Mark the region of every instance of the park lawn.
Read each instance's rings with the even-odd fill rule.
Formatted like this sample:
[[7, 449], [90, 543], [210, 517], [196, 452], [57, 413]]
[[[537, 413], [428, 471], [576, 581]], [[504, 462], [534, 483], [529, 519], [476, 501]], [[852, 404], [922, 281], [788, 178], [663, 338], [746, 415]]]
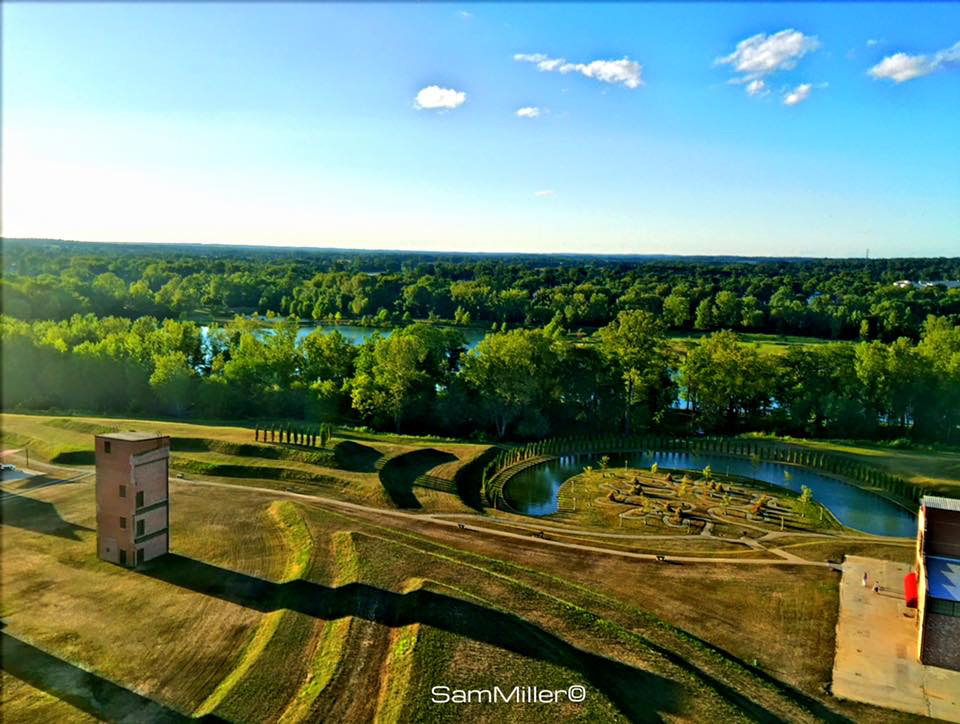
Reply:
[[[94, 554], [91, 479], [30, 492], [29, 486], [18, 486], [22, 495], [50, 506], [5, 500], [1, 613], [12, 635], [25, 635], [32, 643], [183, 711], [197, 711], [232, 674], [234, 684], [212, 704], [235, 711], [251, 700], [291, 721], [304, 716], [353, 721], [377, 714], [377, 697], [362, 710], [329, 709], [337, 694], [376, 676], [380, 681], [398, 634], [374, 622], [353, 617], [312, 625], [299, 612], [264, 613], [185, 590], [98, 562]], [[738, 687], [771, 707], [791, 707], [781, 696], [767, 692], [750, 671], [714, 661], [711, 644], [814, 697], [830, 673], [836, 612], [836, 574], [820, 570], [728, 565], [660, 566], [573, 551], [553, 550], [458, 535], [455, 529], [424, 537], [396, 530], [416, 524], [394, 522], [387, 528], [303, 505], [303, 519], [318, 547], [347, 530], [362, 559], [371, 585], [394, 591], [437, 585], [514, 612], [567, 640], [596, 651], [618, 646], [622, 631], [638, 631], [718, 677], [733, 676]], [[286, 575], [292, 548], [269, 510], [266, 494], [173, 482], [174, 527], [173, 548], [182, 555], [279, 581]], [[278, 660], [291, 651], [304, 665], [291, 668], [290, 679], [267, 686], [256, 662]], [[122, 637], [110, 627], [146, 602], [160, 611]], [[650, 612], [710, 643], [701, 645], [668, 627], [646, 623]], [[589, 625], [563, 604], [557, 611], [544, 604], [544, 594], [592, 613]], [[307, 688], [310, 705], [297, 708], [282, 693]], [[322, 581], [337, 581], [328, 564], [314, 564], [310, 576]], [[410, 691], [415, 671], [406, 660], [407, 671], [394, 685]], [[430, 490], [416, 491], [423, 501], [457, 498]], [[606, 630], [618, 631], [613, 640], [591, 638], [596, 627]], [[132, 654], [135, 646], [158, 648], [145, 660]], [[548, 682], [559, 660], [539, 662]], [[619, 657], [645, 659], [632, 642]], [[74, 434], [78, 431], [54, 425], [32, 430], [39, 435], [48, 429]], [[190, 621], [180, 622], [176, 608], [192, 611]], [[23, 417], [36, 426], [37, 416], [4, 416], [3, 423]], [[271, 632], [262, 627], [267, 616], [279, 619]], [[431, 640], [430, 626], [423, 625], [416, 636]], [[455, 650], [458, 636], [439, 631]], [[863, 714], [864, 709], [833, 703], [844, 711]], [[91, 614], [102, 597], [112, 603]], [[309, 674], [324, 685], [309, 688]], [[472, 637], [470, 646], [491, 646]], [[199, 664], [188, 657], [195, 645]], [[506, 655], [494, 645], [490, 656]], [[843, 555], [842, 547], [823, 556]], [[376, 473], [356, 473], [375, 481]]]
[[[762, 355], [783, 355], [791, 348], [829, 343], [837, 341], [813, 337], [737, 332], [736, 335], [742, 343], [753, 346]], [[672, 333], [667, 335], [667, 341], [676, 352], [687, 353], [697, 346], [703, 338], [713, 333]]]
[[941, 494], [953, 497], [960, 495], [960, 452], [907, 449], [894, 449], [886, 446], [838, 440], [818, 440], [795, 438], [774, 438], [791, 444], [841, 455], [874, 467], [901, 478], [923, 489], [924, 493], [935, 495]]
[[[405, 503], [435, 512], [465, 512], [472, 510], [453, 492], [444, 492], [413, 485], [418, 474], [427, 473], [443, 480], [454, 481], [463, 466], [471, 463], [489, 450], [489, 446], [445, 441], [437, 438], [420, 438], [338, 431], [324, 449], [256, 442], [252, 428], [151, 420], [9, 414], [5, 413], [0, 416], [3, 448], [28, 448], [32, 459], [61, 464], [93, 464], [93, 435], [119, 430], [147, 430], [170, 436], [172, 440], [171, 471], [185, 478], [249, 484], [331, 496], [362, 503], [392, 507]], [[406, 493], [400, 502], [386, 492], [378, 470], [384, 463], [425, 450], [433, 450], [441, 462], [434, 471], [413, 467], [408, 474], [401, 470], [399, 484]], [[350, 456], [338, 457], [336, 449], [343, 443], [368, 452], [368, 457], [354, 465]], [[26, 457], [22, 454], [17, 459], [22, 463]]]
[[[377, 691], [398, 641], [380, 615], [421, 616], [422, 606], [402, 606], [403, 595], [430, 590], [433, 621], [446, 629], [422, 624], [425, 651], [442, 649], [450, 655], [435, 661], [429, 655], [405, 674], [413, 684], [400, 685], [400, 711], [416, 709], [425, 699], [420, 683], [424, 670], [456, 685], [465, 655], [491, 683], [521, 672], [516, 682], [542, 685], [585, 683], [599, 721], [617, 718], [611, 695], [623, 706], [628, 684], [649, 683], [651, 698], [665, 686], [673, 695], [662, 706], [701, 718], [709, 711], [737, 712], [717, 694], [613, 625], [614, 634], [580, 630], [574, 608], [475, 560], [465, 564], [441, 549], [386, 535], [312, 507], [283, 503], [280, 512], [266, 494], [172, 484], [172, 547], [180, 559], [212, 567], [206, 577], [176, 582], [107, 564], [95, 558], [93, 485], [79, 482], [49, 487], [4, 499], [3, 570], [1, 607], [6, 633], [182, 713], [211, 713], [231, 719], [274, 720], [287, 713], [318, 663], [313, 656], [327, 623], [296, 610], [258, 610], [222, 597], [239, 573], [279, 583], [293, 575], [323, 585], [363, 584], [356, 597], [343, 600], [361, 616], [320, 652], [336, 662], [313, 702], [300, 712], [303, 720], [367, 721], [377, 706]], [[16, 686], [2, 701], [4, 717], [15, 721], [25, 711], [48, 705], [42, 692]], [[612, 637], [629, 665], [605, 663], [580, 647], [603, 648], [602, 639]], [[396, 591], [400, 607], [394, 615], [366, 604], [364, 589], [376, 600], [382, 591]], [[313, 567], [314, 554], [324, 556], [346, 536], [354, 552], [336, 552], [336, 576], [331, 581], [329, 563]], [[523, 708], [521, 721], [546, 721], [553, 713], [541, 708]], [[590, 669], [591, 662], [610, 668], [625, 680], [610, 682]], [[350, 696], [361, 689], [369, 696]], [[105, 718], [121, 718], [114, 710]]]
[[66, 701], [35, 687], [4, 670], [0, 670], [0, 690], [2, 694], [0, 716], [4, 711], [15, 712], [21, 722], [68, 722], [80, 724], [94, 724], [99, 721], [96, 717], [72, 705]]
[[[215, 598], [199, 596], [132, 571], [100, 561], [96, 556], [95, 507], [91, 479], [4, 497], [0, 609], [5, 625], [3, 631], [113, 682], [118, 682], [181, 712], [192, 712], [238, 663], [247, 640], [262, 614]], [[181, 553], [268, 578], [278, 576], [286, 566], [278, 533], [260, 500], [239, 490], [231, 496], [228, 505], [211, 505], [206, 493], [175, 485], [172, 513], [178, 524], [172, 528], [173, 547]]]
[[[90, 479], [29, 491], [4, 500], [0, 610], [8, 633], [184, 713], [205, 711], [235, 719], [250, 706], [264, 719], [362, 721], [402, 721], [421, 710], [447, 717], [426, 700], [425, 687], [433, 682], [587, 686], [590, 720], [622, 719], [622, 707], [639, 706], [668, 718], [737, 720], [746, 705], [793, 720], [808, 719], [789, 690], [762, 680], [744, 663], [755, 657], [762, 668], [809, 694], [818, 691], [807, 670], [829, 670], [836, 610], [836, 575], [826, 570], [786, 570], [763, 566], [657, 566], [579, 552], [521, 546], [441, 528], [424, 535], [415, 521], [331, 512], [309, 502], [279, 503], [268, 493], [174, 482], [171, 486], [172, 546], [179, 560], [209, 566], [209, 573], [189, 579], [164, 579], [102, 563], [95, 558], [93, 489]], [[308, 616], [291, 597], [291, 609], [257, 610], [244, 603], [244, 577], [280, 582], [294, 578], [353, 592], [340, 598], [343, 616], [330, 621]], [[557, 708], [495, 709], [497, 716], [529, 721], [556, 720]], [[21, 689], [17, 697], [2, 696], [3, 714], [13, 720], [38, 698]], [[379, 687], [390, 686], [400, 697], [385, 704]], [[723, 693], [730, 689], [744, 698], [734, 705]], [[668, 625], [678, 623], [710, 645]], [[236, 588], [239, 602], [222, 597]]]
[[[154, 431], [172, 438], [193, 438], [198, 440], [219, 441], [241, 445], [257, 445], [253, 425], [241, 426], [217, 423], [197, 423], [150, 419], [30, 414], [19, 414], [4, 412], [0, 414], [0, 433], [3, 437], [5, 447], [27, 445], [44, 460], [58, 463], [57, 456], [66, 452], [93, 451], [93, 435], [119, 431]], [[404, 436], [386, 433], [369, 433], [337, 428], [327, 446], [330, 451], [341, 440], [361, 440], [387, 458], [427, 446], [467, 459], [490, 446], [434, 437]], [[319, 449], [285, 446], [299, 450], [320, 452]], [[260, 445], [270, 445], [261, 438]]]

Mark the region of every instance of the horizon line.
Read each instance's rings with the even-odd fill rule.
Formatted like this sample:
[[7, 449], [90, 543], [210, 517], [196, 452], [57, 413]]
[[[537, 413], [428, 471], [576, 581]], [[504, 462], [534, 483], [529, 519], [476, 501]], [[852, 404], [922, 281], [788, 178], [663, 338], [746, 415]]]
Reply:
[[353, 247], [317, 246], [306, 244], [272, 244], [263, 242], [175, 241], [125, 241], [51, 238], [47, 237], [12, 237], [0, 236], [0, 242], [50, 242], [72, 244], [112, 244], [132, 246], [240, 247], [250, 249], [282, 251], [305, 251], [323, 253], [383, 253], [470, 256], [582, 257], [612, 258], [723, 259], [727, 258], [750, 260], [798, 260], [869, 261], [909, 259], [960, 259], [960, 256], [937, 255], [873, 256], [816, 256], [794, 255], [752, 255], [733, 252], [700, 253], [634, 252], [544, 251], [487, 251], [393, 247]]

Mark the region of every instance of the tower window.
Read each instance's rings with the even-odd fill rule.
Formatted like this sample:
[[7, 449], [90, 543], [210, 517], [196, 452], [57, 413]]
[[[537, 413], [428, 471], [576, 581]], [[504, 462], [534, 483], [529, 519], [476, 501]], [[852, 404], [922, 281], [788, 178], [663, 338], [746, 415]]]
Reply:
[[124, 485], [119, 485], [119, 497], [124, 498], [126, 497], [126, 486]]
[[127, 527], [127, 521], [125, 517], [120, 517], [119, 520], [120, 528], [122, 529], [126, 529]]
[[107, 455], [111, 453], [111, 442], [109, 441], [105, 441], [104, 444], [104, 451]]

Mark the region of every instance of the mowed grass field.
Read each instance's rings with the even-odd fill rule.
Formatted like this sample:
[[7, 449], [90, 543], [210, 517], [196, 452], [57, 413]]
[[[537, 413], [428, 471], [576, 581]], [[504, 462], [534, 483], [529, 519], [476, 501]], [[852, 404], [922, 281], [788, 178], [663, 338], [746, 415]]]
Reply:
[[[0, 712], [5, 720], [146, 719], [211, 715], [233, 721], [658, 721], [819, 720], [843, 714], [857, 720], [900, 721], [897, 715], [831, 701], [820, 688], [829, 679], [836, 611], [836, 574], [825, 569], [660, 565], [515, 543], [374, 513], [349, 513], [275, 493], [175, 481], [171, 483], [172, 555], [133, 572], [96, 559], [93, 479], [88, 477], [42, 487], [30, 480], [3, 485], [0, 594], [5, 673]], [[444, 704], [431, 701], [432, 686], [467, 689], [524, 686], [559, 689], [582, 684], [588, 693], [583, 704]]]
[[953, 497], [960, 495], [960, 451], [915, 449], [898, 449], [887, 446], [858, 442], [788, 438], [777, 438], [789, 443], [845, 456], [860, 463], [869, 465], [901, 478], [923, 489], [926, 494], [941, 494]]
[[[490, 446], [435, 439], [336, 431], [325, 448], [280, 444], [256, 441], [253, 427], [129, 419], [8, 414], [0, 414], [0, 444], [5, 449], [28, 449], [31, 459], [55, 464], [93, 465], [93, 435], [125, 430], [152, 431], [171, 437], [171, 470], [185, 478], [238, 482], [332, 496], [367, 504], [450, 512], [468, 512], [477, 501], [460, 499], [416, 482], [421, 476], [430, 477], [434, 484], [454, 490], [465, 465], [475, 469], [479, 460], [490, 453]], [[24, 452], [14, 458], [20, 465], [26, 461]]]
[[[737, 337], [742, 343], [752, 345], [762, 354], [783, 355], [791, 348], [798, 346], [808, 346], [827, 343], [831, 341], [820, 338], [784, 335], [738, 332]], [[667, 336], [672, 347], [678, 352], [688, 352], [698, 345], [703, 338], [708, 337], [711, 333], [675, 333]]]

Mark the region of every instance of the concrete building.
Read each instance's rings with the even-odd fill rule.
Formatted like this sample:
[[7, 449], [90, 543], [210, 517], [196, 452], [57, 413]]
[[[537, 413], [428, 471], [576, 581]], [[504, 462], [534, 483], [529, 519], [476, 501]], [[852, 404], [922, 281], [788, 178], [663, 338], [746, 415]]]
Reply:
[[918, 520], [917, 558], [918, 658], [923, 664], [960, 671], [960, 500], [926, 495], [922, 500]]
[[169, 437], [152, 433], [122, 432], [95, 436], [96, 483], [98, 555], [103, 560], [129, 567], [133, 567], [167, 553], [169, 549], [168, 504]]

